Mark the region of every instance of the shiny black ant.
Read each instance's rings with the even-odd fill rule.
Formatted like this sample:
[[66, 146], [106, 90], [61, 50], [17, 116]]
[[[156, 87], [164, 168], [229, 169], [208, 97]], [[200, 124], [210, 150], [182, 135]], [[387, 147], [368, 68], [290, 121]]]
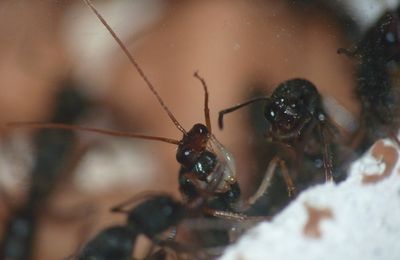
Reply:
[[162, 194], [158, 195], [152, 195], [137, 205], [130, 209], [125, 208], [137, 199], [127, 201], [119, 205], [112, 208], [112, 211], [127, 214], [127, 222], [125, 225], [113, 226], [102, 231], [84, 246], [76, 258], [82, 260], [91, 259], [132, 259], [132, 256], [137, 237], [141, 234], [145, 235], [152, 241], [161, 243], [163, 240], [156, 237], [167, 230], [176, 226], [182, 219], [186, 217], [188, 211], [184, 205], [167, 194]]
[[400, 99], [399, 76], [400, 68], [399, 64], [400, 60], [400, 6], [395, 10], [387, 11], [364, 35], [361, 41], [351, 50], [340, 48], [337, 53], [343, 53], [350, 57], [355, 57], [358, 61], [356, 94], [360, 99], [362, 108], [361, 123], [356, 137], [354, 146], [359, 148], [361, 152], [371, 146], [377, 139], [389, 136], [400, 145], [400, 142], [397, 136], [397, 132], [400, 126]]
[[[265, 101], [264, 114], [269, 126], [265, 135], [272, 141], [283, 144], [296, 152], [297, 160], [300, 161], [299, 157], [315, 149], [315, 138], [318, 144], [322, 144], [322, 151], [318, 148], [316, 149], [322, 153], [325, 176], [325, 181], [332, 181], [332, 154], [330, 148], [330, 138], [335, 131], [335, 128], [331, 120], [323, 108], [320, 95], [316, 87], [308, 80], [298, 78], [283, 82], [274, 90], [270, 97], [259, 97], [223, 110], [219, 112], [219, 127], [223, 129], [223, 118], [225, 114], [230, 113], [238, 109], [256, 102]], [[293, 190], [294, 188], [291, 183], [293, 183], [289, 176], [284, 176], [286, 181]]]
[[[167, 248], [175, 252], [189, 255], [206, 254], [194, 246], [186, 245], [173, 241], [177, 226], [185, 219], [191, 217], [201, 216], [201, 205], [204, 201], [203, 198], [198, 198], [197, 201], [189, 204], [179, 202], [168, 194], [150, 194], [141, 197], [136, 196], [112, 208], [112, 212], [122, 213], [127, 215], [126, 224], [109, 227], [102, 231], [86, 244], [75, 257], [80, 260], [97, 259], [132, 259], [135, 243], [139, 235], [144, 235], [156, 245], [162, 248]], [[149, 252], [149, 254], [143, 259], [158, 259], [166, 254], [166, 251], [162, 249]], [[142, 201], [135, 205], [139, 197]], [[162, 234], [168, 232], [168, 236]], [[171, 230], [171, 232], [166, 231]]]
[[[26, 201], [17, 211], [9, 204], [10, 211], [14, 211], [5, 225], [5, 230], [1, 239], [0, 250], [0, 259], [31, 259], [34, 240], [36, 234], [38, 217], [46, 206], [46, 203], [63, 173], [67, 162], [72, 159], [73, 151], [76, 145], [77, 141], [76, 135], [69, 131], [50, 131], [46, 129], [42, 129], [36, 134], [34, 146], [36, 147], [34, 165], [31, 171], [30, 180], [30, 185]], [[87, 102], [72, 86], [74, 83], [66, 81], [57, 98], [56, 106], [51, 121], [54, 122], [65, 122], [72, 123], [76, 121], [82, 114], [87, 107]]]

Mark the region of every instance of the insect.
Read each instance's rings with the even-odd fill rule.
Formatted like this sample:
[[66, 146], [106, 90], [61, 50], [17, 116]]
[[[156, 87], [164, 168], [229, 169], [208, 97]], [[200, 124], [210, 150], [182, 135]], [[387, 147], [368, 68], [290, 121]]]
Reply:
[[[164, 247], [170, 247], [172, 250], [189, 252], [188, 248], [186, 248], [168, 237], [164, 238], [163, 233], [170, 229], [174, 229], [184, 218], [198, 214], [196, 211], [197, 203], [190, 205], [181, 203], [167, 194], [153, 194], [142, 196], [141, 201], [137, 205], [138, 197], [136, 196], [112, 208], [112, 212], [122, 213], [127, 215], [126, 224], [107, 228], [101, 232], [85, 245], [76, 258], [81, 260], [90, 259], [131, 259], [137, 238], [141, 233], [151, 240], [155, 244]], [[154, 257], [162, 257], [166, 252], [163, 250], [156, 250], [153, 255], [152, 251], [145, 259], [158, 259]], [[192, 246], [190, 252], [194, 253], [194, 249]]]
[[[188, 202], [194, 201], [197, 197], [205, 195], [208, 186], [214, 186], [212, 196], [209, 196], [209, 206], [206, 211], [210, 215], [229, 218], [233, 216], [221, 216], [221, 212], [242, 212], [248, 205], [248, 203], [240, 200], [241, 191], [237, 180], [234, 161], [232, 156], [216, 138], [212, 133], [208, 103], [209, 96], [207, 86], [205, 81], [197, 72], [193, 74], [202, 84], [204, 91], [204, 106], [205, 124], [196, 124], [188, 131], [185, 130], [166, 105], [140, 66], [119, 38], [89, 0], [83, 0], [107, 29], [126, 55], [134, 68], [138, 73], [176, 127], [183, 135], [182, 140], [177, 140], [169, 138], [106, 130], [67, 124], [51, 123], [13, 123], [8, 125], [15, 127], [21, 126], [25, 127], [57, 129], [65, 129], [87, 131], [110, 135], [145, 139], [170, 143], [178, 146], [176, 158], [181, 165], [178, 178], [180, 190], [182, 194]], [[281, 167], [285, 167], [283, 163], [280, 163]]]
[[[37, 219], [40, 213], [44, 210], [47, 200], [53, 191], [56, 184], [64, 172], [64, 167], [71, 157], [77, 141], [75, 134], [69, 131], [58, 131], [58, 132], [42, 129], [35, 135], [36, 158], [35, 163], [32, 169], [30, 179], [30, 188], [26, 200], [20, 209], [16, 210], [10, 206], [11, 215], [9, 220], [5, 226], [5, 231], [1, 240], [0, 251], [0, 259], [30, 259], [32, 256], [32, 248], [37, 227]], [[64, 86], [58, 95], [55, 109], [51, 121], [56, 122], [67, 122], [72, 123], [80, 116], [87, 106], [87, 102], [75, 89], [71, 87], [71, 82], [66, 81]]]
[[395, 10], [387, 11], [365, 34], [360, 42], [351, 50], [342, 48], [338, 49], [338, 53], [343, 53], [350, 57], [354, 57], [358, 60], [356, 94], [360, 99], [362, 108], [361, 123], [356, 138], [355, 146], [362, 152], [369, 147], [378, 139], [389, 135], [395, 141], [400, 145], [397, 135], [397, 131], [400, 125], [399, 115], [400, 109], [400, 90], [399, 86], [400, 58], [400, 6]]
[[[322, 153], [325, 176], [326, 181], [333, 181], [332, 168], [332, 154], [330, 148], [330, 142], [329, 138], [335, 130], [333, 123], [323, 108], [320, 95], [314, 85], [308, 80], [296, 78], [284, 82], [278, 85], [270, 97], [259, 97], [223, 110], [219, 112], [219, 127], [223, 129], [223, 119], [225, 114], [230, 113], [255, 102], [265, 101], [264, 115], [268, 123], [268, 127], [266, 135], [271, 141], [277, 142], [289, 147], [292, 151], [297, 152], [297, 160], [301, 161], [300, 157], [309, 151], [315, 150], [315, 139], [318, 145], [322, 144]], [[286, 177], [288, 183], [292, 183], [292, 181]]]

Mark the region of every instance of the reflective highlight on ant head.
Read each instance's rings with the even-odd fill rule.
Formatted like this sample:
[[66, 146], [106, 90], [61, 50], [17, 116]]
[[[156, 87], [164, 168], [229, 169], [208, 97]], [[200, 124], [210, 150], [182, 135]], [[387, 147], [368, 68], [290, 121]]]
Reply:
[[320, 102], [320, 96], [312, 83], [303, 79], [293, 79], [282, 83], [278, 86], [271, 96], [271, 99], [266, 104], [264, 114], [270, 125], [269, 133], [276, 135], [284, 139], [287, 137], [297, 137], [301, 134], [302, 130], [312, 119], [316, 114], [316, 110], [319, 106]]

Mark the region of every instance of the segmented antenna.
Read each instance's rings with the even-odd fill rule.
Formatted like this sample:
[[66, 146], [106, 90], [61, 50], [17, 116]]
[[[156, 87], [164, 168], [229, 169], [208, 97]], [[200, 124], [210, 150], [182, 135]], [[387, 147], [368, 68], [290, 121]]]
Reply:
[[122, 50], [126, 55], [130, 61], [133, 66], [137, 71], [141, 77], [145, 82], [150, 90], [155, 96], [162, 107], [166, 112], [177, 128], [186, 136], [186, 131], [177, 120], [165, 104], [158, 93], [155, 89], [153, 85], [147, 77], [142, 69], [124, 44], [114, 31], [102, 16], [97, 10], [94, 5], [90, 0], [83, 0], [86, 5], [90, 8], [100, 21], [106, 28], [115, 40], [119, 45]]
[[197, 70], [194, 74], [194, 78], [195, 77], [201, 81], [205, 94], [204, 92], [204, 106], [205, 122], [208, 129], [211, 134], [212, 132], [211, 127], [210, 112], [208, 104], [209, 102], [209, 96], [207, 86], [205, 80], [200, 76], [199, 75]]

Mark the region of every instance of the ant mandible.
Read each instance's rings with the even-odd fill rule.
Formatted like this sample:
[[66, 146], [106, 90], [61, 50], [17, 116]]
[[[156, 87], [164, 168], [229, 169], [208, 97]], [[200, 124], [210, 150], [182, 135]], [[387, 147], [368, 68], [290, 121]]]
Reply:
[[284, 82], [278, 85], [270, 97], [259, 97], [220, 111], [218, 121], [221, 130], [223, 127], [223, 118], [225, 114], [230, 113], [238, 109], [256, 102], [265, 101], [264, 115], [269, 124], [266, 135], [270, 139], [295, 149], [297, 151], [302, 151], [307, 145], [308, 138], [317, 130], [323, 145], [323, 158], [325, 177], [325, 181], [332, 181], [332, 157], [329, 145], [328, 135], [332, 133], [335, 128], [329, 117], [323, 108], [320, 95], [314, 84], [309, 81], [304, 79], [296, 78]]

